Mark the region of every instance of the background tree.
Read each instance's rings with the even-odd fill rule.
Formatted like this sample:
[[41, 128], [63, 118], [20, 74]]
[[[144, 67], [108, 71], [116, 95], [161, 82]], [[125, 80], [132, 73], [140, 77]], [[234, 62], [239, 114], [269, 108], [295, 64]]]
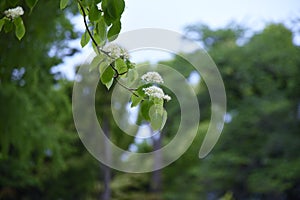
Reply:
[[[297, 192], [299, 188], [299, 171], [297, 167], [299, 163], [298, 149], [300, 144], [297, 140], [299, 127], [299, 119], [297, 119], [297, 106], [299, 102], [299, 86], [298, 81], [299, 71], [299, 47], [293, 43], [293, 33], [282, 24], [270, 24], [261, 32], [255, 34], [249, 38], [243, 38], [243, 28], [230, 27], [219, 30], [213, 30], [203, 25], [187, 28], [191, 35], [198, 35], [199, 39], [208, 51], [220, 69], [225, 85], [228, 98], [228, 111], [230, 119], [217, 145], [208, 157], [201, 161], [196, 157], [198, 149], [191, 147], [188, 152], [172, 165], [164, 170], [165, 178], [165, 185], [172, 181], [173, 185], [166, 188], [165, 195], [167, 199], [196, 199], [200, 197], [204, 199], [217, 199], [228, 192], [232, 192], [232, 196], [237, 199], [299, 199]], [[199, 102], [206, 101], [205, 96], [200, 89]], [[200, 130], [205, 128], [205, 121], [209, 115], [205, 115], [202, 123]], [[201, 135], [194, 143], [200, 145]], [[185, 188], [181, 183], [190, 182]], [[184, 172], [178, 175], [177, 171]]]
[[[76, 134], [72, 119], [71, 108], [70, 90], [65, 81], [59, 80], [61, 74], [51, 74], [51, 68], [60, 63], [65, 55], [72, 55], [76, 50], [67, 46], [67, 42], [78, 37], [72, 25], [66, 16], [74, 11], [72, 7], [65, 13], [60, 11], [56, 1], [46, 1], [36, 5], [35, 9], [30, 12], [29, 8], [21, 4], [25, 11], [23, 17], [27, 32], [21, 42], [11, 33], [0, 32], [0, 68], [0, 100], [1, 104], [0, 127], [0, 199], [29, 199], [84, 198], [93, 194], [99, 173], [94, 164], [98, 164], [84, 149]], [[0, 6], [1, 11], [16, 5], [17, 1], [1, 1]]]

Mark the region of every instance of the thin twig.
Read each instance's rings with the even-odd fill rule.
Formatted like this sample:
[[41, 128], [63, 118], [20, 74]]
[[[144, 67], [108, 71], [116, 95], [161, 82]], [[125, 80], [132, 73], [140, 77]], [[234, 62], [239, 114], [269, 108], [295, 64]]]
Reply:
[[78, 0], [77, 1], [83, 14], [83, 16], [85, 27], [88, 33], [94, 44], [97, 48], [98, 50], [98, 45], [91, 32], [89, 29], [86, 18], [86, 14], [84, 9], [80, 1]]
[[139, 97], [139, 95], [138, 95], [133, 91], [137, 91], [135, 90], [137, 89], [129, 88], [121, 83], [119, 81], [117, 78], [115, 78], [116, 82], [121, 86], [132, 93], [134, 96]]

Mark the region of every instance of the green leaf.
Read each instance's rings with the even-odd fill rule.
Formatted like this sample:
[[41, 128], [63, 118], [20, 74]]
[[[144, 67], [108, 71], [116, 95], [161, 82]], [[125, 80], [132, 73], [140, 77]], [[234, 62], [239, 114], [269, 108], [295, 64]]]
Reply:
[[108, 35], [107, 36], [109, 41], [112, 41], [116, 39], [121, 30], [121, 23], [118, 19], [118, 21], [114, 22], [110, 28], [108, 32]]
[[115, 61], [115, 67], [119, 74], [121, 74], [126, 73], [128, 69], [127, 70], [127, 66], [123, 59], [119, 58]]
[[26, 3], [29, 8], [30, 8], [30, 13], [32, 11], [38, 1], [39, 0], [26, 0]]
[[140, 85], [142, 86], [138, 87], [136, 91], [137, 91], [138, 95], [144, 98], [146, 96], [144, 90], [143, 92], [143, 88], [146, 88], [152, 85], [150, 84], [143, 84], [145, 85]]
[[142, 97], [138, 96], [137, 96], [133, 94], [131, 97], [131, 103], [132, 101], [131, 106], [132, 107], [134, 107], [138, 105], [143, 99]]
[[86, 46], [90, 40], [90, 36], [87, 30], [86, 29], [81, 38], [81, 41], [80, 42], [82, 47]]
[[129, 60], [126, 60], [126, 62], [128, 69], [134, 69], [135, 68], [135, 64], [130, 62]]
[[125, 7], [125, 3], [124, 0], [103, 0], [103, 4], [106, 1], [108, 1], [106, 10], [111, 18], [115, 20], [120, 18], [123, 12]]
[[111, 81], [107, 83], [105, 83], [105, 85], [107, 88], [109, 90], [113, 83], [114, 79], [111, 79]]
[[[135, 82], [138, 78], [138, 73], [136, 69], [129, 69], [127, 75], [127, 84], [130, 85]], [[128, 68], [128, 65], [127, 66]]]
[[153, 107], [153, 101], [145, 100], [141, 103], [141, 113], [144, 119], [148, 121], [150, 121], [149, 111], [151, 107], [152, 105]]
[[15, 32], [15, 34], [18, 39], [21, 40], [25, 34], [25, 27], [23, 21], [21, 17], [17, 17], [19, 18], [14, 19], [15, 29], [16, 27]]
[[96, 68], [100, 66], [101, 62], [103, 62], [104, 58], [105, 57], [101, 54], [99, 55], [97, 55], [95, 56], [90, 64], [90, 71], [91, 71]]
[[101, 62], [99, 66], [99, 70], [100, 74], [103, 74], [106, 69], [107, 68], [111, 68], [109, 65], [111, 64], [109, 60], [108, 62], [108, 60], [104, 58]]
[[60, 9], [64, 9], [68, 4], [69, 0], [60, 0]]
[[92, 5], [93, 3], [94, 5], [94, 1], [92, 0], [81, 0], [82, 2], [81, 3], [84, 7], [88, 7]]
[[110, 26], [114, 20], [106, 13], [104, 13], [104, 20], [107, 26]]
[[100, 46], [102, 46], [106, 43], [106, 39], [107, 35], [106, 36], [107, 27], [103, 17], [101, 17], [99, 21], [96, 24], [96, 28], [99, 38], [99, 42]]
[[109, 27], [114, 20], [110, 17], [110, 16], [108, 12], [108, 8], [109, 0], [103, 0], [101, 4], [102, 10], [104, 13], [104, 18], [105, 22]]
[[90, 21], [92, 22], [100, 20], [101, 16], [101, 10], [100, 12], [95, 4], [92, 4], [90, 7], [88, 16]]
[[100, 75], [102, 77], [100, 78], [102, 83], [105, 84], [109, 83], [113, 78], [114, 76], [114, 71], [111, 67], [107, 67], [104, 72]]
[[8, 20], [5, 19], [6, 22], [4, 24], [4, 29], [5, 33], [11, 32], [13, 30], [14, 24], [13, 25], [12, 21]]
[[154, 104], [156, 105], [163, 106], [164, 102], [164, 100], [160, 98], [154, 98]]
[[5, 19], [3, 18], [1, 19], [0, 20], [0, 33], [5, 22]]
[[154, 105], [156, 106], [152, 106], [149, 111], [150, 123], [153, 130], [161, 130], [164, 126], [166, 122], [167, 117], [167, 113], [162, 106]]

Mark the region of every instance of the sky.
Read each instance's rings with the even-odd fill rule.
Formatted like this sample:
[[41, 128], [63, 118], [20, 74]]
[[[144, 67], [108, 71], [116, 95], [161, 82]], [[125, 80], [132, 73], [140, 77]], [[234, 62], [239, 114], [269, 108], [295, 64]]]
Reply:
[[247, 24], [255, 29], [261, 28], [264, 23], [275, 21], [284, 21], [292, 17], [300, 14], [300, 4], [299, 0], [126, 0], [126, 9], [122, 17], [123, 26], [122, 29], [123, 32], [140, 28], [162, 28], [169, 29], [174, 31], [181, 32], [185, 26], [199, 22], [205, 23], [214, 28], [223, 27], [231, 21], [235, 21], [239, 23]]
[[[125, 10], [122, 16], [122, 28], [121, 33], [143, 28], [161, 28], [183, 33], [184, 27], [190, 25], [200, 22], [206, 24], [212, 28], [223, 28], [231, 22], [235, 22], [239, 24], [245, 25], [255, 31], [261, 30], [265, 24], [272, 22], [281, 22], [285, 23], [296, 17], [300, 17], [300, 0], [125, 0], [126, 4]], [[88, 57], [92, 50], [90, 47], [85, 47], [81, 54], [76, 54], [73, 58], [64, 58], [64, 64], [59, 65], [58, 69], [64, 72], [68, 78], [74, 77], [73, 66], [81, 63], [85, 60], [84, 57]], [[73, 20], [77, 29], [84, 30], [84, 27], [81, 16]], [[139, 62], [146, 61], [147, 53], [144, 56], [140, 54], [134, 57], [134, 62]], [[71, 45], [80, 48], [80, 41], [75, 41]], [[160, 57], [156, 52], [149, 52], [157, 57]], [[160, 56], [164, 59], [164, 55]]]

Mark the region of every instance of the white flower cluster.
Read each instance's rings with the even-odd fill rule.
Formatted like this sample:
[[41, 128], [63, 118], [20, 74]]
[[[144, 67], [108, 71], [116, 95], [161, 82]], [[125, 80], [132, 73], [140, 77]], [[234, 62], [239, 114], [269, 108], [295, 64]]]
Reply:
[[165, 95], [162, 89], [156, 86], [149, 86], [151, 87], [143, 88], [143, 90], [147, 96], [148, 95], [150, 97], [158, 98], [160, 99], [164, 99], [168, 101], [172, 100], [170, 99], [172, 98], [168, 95]]
[[117, 44], [112, 43], [110, 44], [109, 45], [104, 47], [103, 50], [109, 54], [109, 56], [110, 56], [115, 59], [120, 58], [127, 59], [128, 61], [130, 57], [126, 49], [123, 48], [117, 45]]
[[14, 19], [24, 14], [24, 11], [22, 7], [18, 6], [18, 7], [6, 10], [5, 12], [4, 10], [4, 14], [7, 15], [5, 16], [13, 20]]
[[162, 83], [164, 82], [162, 78], [159, 73], [155, 72], [147, 72], [146, 74], [142, 75], [141, 79], [145, 81], [145, 82], [156, 83]]

